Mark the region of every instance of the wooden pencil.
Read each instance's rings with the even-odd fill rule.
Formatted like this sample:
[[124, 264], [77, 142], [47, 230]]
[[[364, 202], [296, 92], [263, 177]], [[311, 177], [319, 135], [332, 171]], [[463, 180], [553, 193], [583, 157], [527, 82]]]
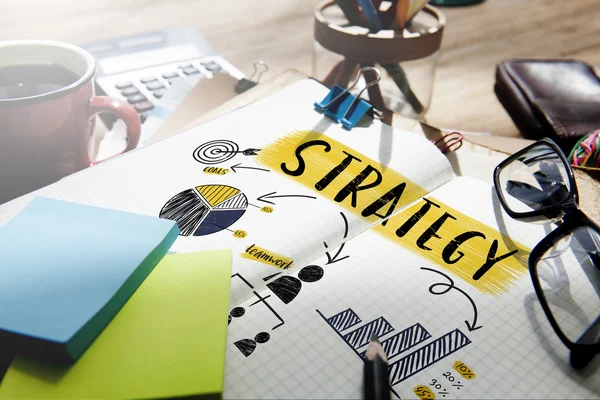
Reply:
[[408, 16], [410, 0], [398, 0], [396, 6], [396, 13], [394, 21], [394, 28], [398, 29], [403, 30], [406, 24]]
[[364, 396], [365, 400], [390, 400], [390, 393], [387, 358], [385, 352], [380, 344], [376, 334], [373, 334], [364, 357], [365, 362], [364, 369]]

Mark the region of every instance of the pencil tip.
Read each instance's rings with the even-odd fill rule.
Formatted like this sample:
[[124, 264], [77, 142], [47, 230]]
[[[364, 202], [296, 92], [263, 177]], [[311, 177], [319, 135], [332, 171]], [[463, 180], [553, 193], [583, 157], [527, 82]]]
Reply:
[[378, 336], [375, 332], [371, 335], [371, 339], [370, 340], [372, 341], [379, 342], [378, 337]]

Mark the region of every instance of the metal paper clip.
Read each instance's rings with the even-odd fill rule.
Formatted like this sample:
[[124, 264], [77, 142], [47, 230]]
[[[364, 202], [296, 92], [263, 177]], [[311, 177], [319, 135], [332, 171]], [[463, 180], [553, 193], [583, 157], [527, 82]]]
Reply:
[[462, 145], [464, 137], [461, 133], [455, 131], [444, 135], [438, 139], [431, 142], [439, 148], [442, 153], [445, 153], [458, 150]]
[[[353, 83], [347, 88], [336, 85], [332, 88], [327, 96], [320, 102], [314, 104], [316, 110], [323, 113], [329, 117], [342, 124], [344, 128], [349, 129], [353, 128], [364, 115], [371, 110], [375, 113], [372, 105], [368, 102], [362, 99], [361, 96], [365, 90], [374, 85], [378, 84], [381, 78], [379, 71], [373, 67], [364, 67], [359, 70]], [[368, 71], [372, 71], [376, 74], [376, 79], [366, 83], [365, 87], [361, 89], [358, 95], [354, 96], [349, 92], [359, 83], [361, 75]]]
[[[242, 93], [252, 88], [258, 84], [262, 75], [269, 70], [268, 66], [263, 60], [258, 60], [253, 64], [254, 70], [250, 78], [243, 78], [239, 80], [234, 89], [236, 93]], [[263, 68], [259, 72], [259, 66]]]

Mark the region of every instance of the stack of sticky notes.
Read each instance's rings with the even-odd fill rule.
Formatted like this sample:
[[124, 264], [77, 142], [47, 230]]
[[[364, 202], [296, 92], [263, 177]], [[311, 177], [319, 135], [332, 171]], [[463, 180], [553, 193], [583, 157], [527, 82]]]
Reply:
[[231, 268], [231, 252], [227, 250], [168, 255], [164, 258], [80, 359], [70, 367], [47, 364], [21, 357], [16, 358], [9, 368], [0, 386], [0, 398], [49, 398], [53, 399], [116, 398], [142, 399], [155, 398], [206, 398], [221, 398], [225, 364], [225, 352]]
[[79, 358], [117, 313], [166, 253], [180, 232], [174, 222], [152, 217], [38, 197], [33, 200], [23, 211], [0, 228], [0, 341], [17, 354], [27, 355], [48, 362], [73, 363]]

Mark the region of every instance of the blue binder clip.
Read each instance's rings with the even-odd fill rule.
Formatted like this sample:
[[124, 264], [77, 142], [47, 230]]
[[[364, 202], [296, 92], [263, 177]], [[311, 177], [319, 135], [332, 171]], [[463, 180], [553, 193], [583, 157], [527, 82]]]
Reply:
[[[343, 127], [349, 130], [353, 128], [365, 114], [371, 111], [375, 112], [372, 105], [368, 102], [360, 98], [363, 92], [380, 81], [380, 73], [375, 67], [362, 67], [359, 71], [355, 80], [348, 88], [344, 88], [336, 84], [321, 102], [315, 102], [314, 105], [317, 111], [342, 124]], [[369, 70], [374, 71], [376, 75], [376, 79], [367, 83], [357, 96], [352, 95], [350, 92], [359, 82], [362, 73]]]

